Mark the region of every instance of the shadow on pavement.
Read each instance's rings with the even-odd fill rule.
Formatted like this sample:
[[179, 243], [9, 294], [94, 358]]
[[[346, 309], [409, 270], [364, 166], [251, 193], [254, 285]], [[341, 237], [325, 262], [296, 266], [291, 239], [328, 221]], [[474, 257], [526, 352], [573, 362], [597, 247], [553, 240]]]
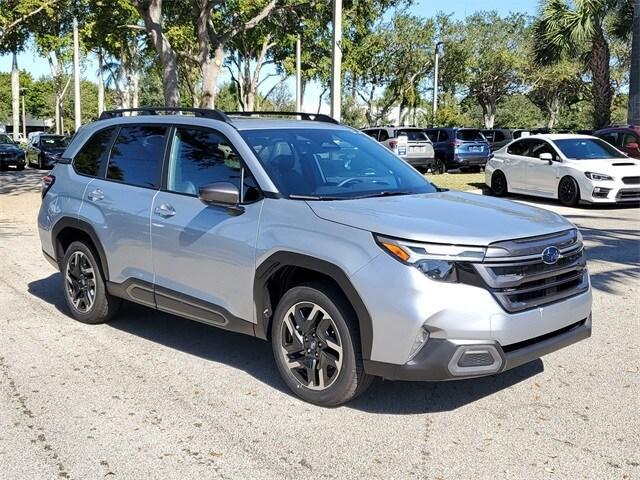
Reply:
[[0, 194], [17, 195], [30, 192], [38, 192], [40, 187], [40, 181], [47, 173], [43, 170], [35, 170], [26, 168], [28, 169], [17, 171], [13, 169], [5, 172], [0, 172]]
[[[271, 387], [290, 394], [289, 390], [281, 379], [273, 360], [270, 343], [253, 337], [227, 331], [126, 302], [117, 318], [108, 325], [113, 328], [204, 359], [225, 364], [244, 371]], [[349, 403], [345, 407], [372, 413], [393, 414], [432, 413], [453, 410], [514, 385], [543, 371], [543, 364], [540, 359], [497, 376], [477, 379], [438, 383], [376, 381], [363, 396]], [[59, 272], [48, 277], [29, 283], [28, 290], [30, 294], [54, 306], [61, 312], [68, 315]]]

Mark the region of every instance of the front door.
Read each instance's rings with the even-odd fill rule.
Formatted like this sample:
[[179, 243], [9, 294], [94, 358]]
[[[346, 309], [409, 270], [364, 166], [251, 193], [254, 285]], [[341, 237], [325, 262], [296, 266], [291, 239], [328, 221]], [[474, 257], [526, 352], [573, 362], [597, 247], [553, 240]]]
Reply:
[[[254, 322], [253, 283], [255, 268], [255, 250], [262, 202], [258, 200], [256, 185], [230, 142], [220, 133], [210, 129], [195, 127], [176, 127], [172, 140], [164, 189], [153, 199], [151, 229], [156, 298], [157, 308], [219, 326], [236, 329], [238, 325], [229, 325], [241, 319]], [[199, 187], [212, 182], [230, 182], [239, 187], [244, 177], [244, 199], [242, 212], [222, 206], [204, 204], [198, 197]]]
[[[554, 196], [557, 192], [558, 179], [557, 178], [559, 156], [553, 147], [547, 141], [539, 139], [535, 140], [531, 139], [532, 144], [526, 153], [526, 158], [525, 162], [527, 167], [524, 171], [523, 181], [525, 189], [537, 195], [548, 196]], [[553, 160], [551, 165], [547, 160], [540, 159], [540, 154], [547, 153], [551, 154]]]

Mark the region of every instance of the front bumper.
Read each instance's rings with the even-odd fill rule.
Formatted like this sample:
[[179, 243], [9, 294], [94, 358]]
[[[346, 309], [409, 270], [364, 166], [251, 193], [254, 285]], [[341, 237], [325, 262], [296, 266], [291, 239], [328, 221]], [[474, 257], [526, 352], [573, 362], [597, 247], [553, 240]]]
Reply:
[[25, 157], [16, 155], [15, 156], [11, 156], [5, 155], [7, 156], [0, 156], [0, 166], [24, 166], [25, 164]]
[[[530, 362], [550, 353], [587, 338], [591, 336], [591, 315], [586, 319], [558, 330], [533, 339], [502, 347], [497, 341], [438, 339], [429, 339], [422, 349], [408, 362], [401, 365], [365, 360], [364, 364], [366, 372], [390, 380], [425, 381], [439, 381], [479, 377], [500, 373]], [[461, 366], [461, 360], [465, 352], [495, 351], [493, 364], [482, 366]]]
[[640, 184], [626, 183], [618, 179], [611, 181], [594, 181], [583, 179], [580, 186], [581, 200], [589, 203], [598, 204], [612, 204], [617, 203], [640, 202]]

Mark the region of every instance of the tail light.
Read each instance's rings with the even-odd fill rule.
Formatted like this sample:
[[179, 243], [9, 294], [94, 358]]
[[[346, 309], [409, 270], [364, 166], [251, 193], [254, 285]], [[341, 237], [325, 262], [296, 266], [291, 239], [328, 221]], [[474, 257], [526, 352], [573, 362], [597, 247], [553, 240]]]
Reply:
[[51, 175], [44, 176], [41, 182], [41, 193], [43, 198], [49, 190], [53, 185], [55, 181], [55, 176]]
[[464, 143], [463, 142], [459, 140], [451, 141], [449, 145], [455, 148], [456, 148]]
[[398, 141], [396, 140], [390, 140], [389, 143], [389, 147], [393, 150], [395, 150], [397, 146]]

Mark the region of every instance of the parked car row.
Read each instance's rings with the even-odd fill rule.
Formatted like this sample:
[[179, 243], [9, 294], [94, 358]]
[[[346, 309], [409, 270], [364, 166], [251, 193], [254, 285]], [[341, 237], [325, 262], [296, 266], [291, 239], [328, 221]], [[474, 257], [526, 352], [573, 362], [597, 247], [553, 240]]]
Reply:
[[32, 167], [43, 169], [52, 169], [68, 145], [70, 140], [69, 136], [40, 133], [31, 137], [27, 145], [24, 149], [7, 134], [0, 134], [0, 170], [5, 171], [10, 167], [14, 167], [18, 170], [23, 170], [27, 163]]
[[468, 128], [436, 128], [426, 129], [415, 127], [406, 127], [387, 126], [363, 129], [364, 133], [377, 140], [411, 165], [424, 172], [443, 173], [451, 169], [472, 170], [479, 171], [486, 163], [490, 154], [490, 146], [480, 130]]

